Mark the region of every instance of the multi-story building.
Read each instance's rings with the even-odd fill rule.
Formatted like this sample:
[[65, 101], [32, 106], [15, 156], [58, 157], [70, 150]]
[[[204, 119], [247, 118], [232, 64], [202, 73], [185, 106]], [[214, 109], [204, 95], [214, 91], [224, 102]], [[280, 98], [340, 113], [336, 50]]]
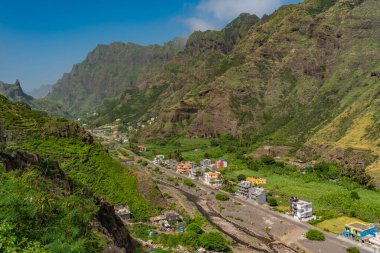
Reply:
[[290, 202], [290, 208], [291, 214], [294, 218], [299, 220], [302, 221], [307, 221], [311, 220], [316, 219], [316, 216], [313, 215], [312, 206], [312, 202], [308, 202], [297, 198], [295, 197], [291, 197]]
[[249, 191], [253, 186], [253, 184], [251, 182], [247, 181], [241, 181], [238, 185], [238, 189], [237, 194], [238, 194], [247, 198], [249, 197]]
[[208, 185], [215, 187], [219, 187], [223, 185], [223, 178], [220, 172], [206, 172], [204, 176], [204, 182]]
[[266, 189], [264, 188], [257, 187], [253, 187], [249, 189], [249, 194], [248, 198], [251, 199], [256, 200], [259, 204], [263, 204], [267, 202], [266, 193]]
[[227, 161], [226, 161], [222, 159], [215, 162], [215, 164], [217, 169], [223, 168], [227, 168], [228, 164]]
[[201, 166], [206, 167], [210, 166], [212, 163], [213, 162], [209, 159], [205, 159], [201, 161]]

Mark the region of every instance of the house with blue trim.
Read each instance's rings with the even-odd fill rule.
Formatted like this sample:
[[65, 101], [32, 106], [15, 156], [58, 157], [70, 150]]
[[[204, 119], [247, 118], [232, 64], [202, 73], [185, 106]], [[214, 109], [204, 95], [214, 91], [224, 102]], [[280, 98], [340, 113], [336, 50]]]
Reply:
[[353, 239], [356, 240], [360, 240], [364, 241], [368, 239], [369, 238], [376, 237], [376, 233], [378, 232], [378, 228], [376, 225], [357, 222], [355, 222], [345, 225], [345, 230], [343, 231], [343, 235], [347, 238]]

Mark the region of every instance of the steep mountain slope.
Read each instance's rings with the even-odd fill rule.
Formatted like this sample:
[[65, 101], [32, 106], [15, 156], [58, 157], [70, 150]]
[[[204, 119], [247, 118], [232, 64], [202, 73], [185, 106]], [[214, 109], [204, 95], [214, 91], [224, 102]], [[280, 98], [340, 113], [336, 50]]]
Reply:
[[[241, 56], [234, 56], [228, 57], [231, 50], [248, 32], [251, 27], [260, 20], [256, 15], [242, 14], [220, 31], [216, 31], [196, 32], [190, 36], [183, 52], [181, 52], [170, 61], [163, 65], [159, 73], [147, 81], [140, 84], [140, 89], [131, 91], [129, 90], [125, 91], [120, 98], [107, 101], [103, 106], [99, 108], [97, 117], [90, 117], [89, 123], [102, 124], [113, 121], [120, 117], [124, 122], [129, 123], [136, 121], [142, 117], [146, 119], [157, 116], [157, 111], [177, 110], [179, 114], [168, 118], [162, 119], [167, 122], [168, 129], [173, 126], [172, 121], [177, 117], [181, 118], [198, 110], [196, 107], [184, 104], [182, 109], [177, 103], [191, 90], [196, 89], [199, 85], [211, 82], [215, 77], [225, 72], [229, 67], [239, 65], [241, 61]], [[152, 113], [147, 113], [150, 109], [154, 109]], [[179, 115], [183, 112], [184, 115]]]
[[[56, 163], [46, 161], [37, 155], [18, 151], [0, 152], [0, 190], [2, 194], [0, 200], [0, 252], [117, 252], [130, 251], [136, 246], [127, 230], [110, 205], [97, 199], [82, 187], [72, 182]], [[115, 230], [119, 235], [115, 237]]]
[[183, 43], [182, 39], [175, 39], [161, 46], [157, 45], [143, 46], [131, 43], [126, 43], [116, 42], [109, 45], [100, 45], [90, 53], [86, 59], [81, 63], [74, 66], [71, 73], [65, 74], [54, 86], [52, 91], [47, 97], [60, 103], [68, 109], [69, 113], [75, 116], [82, 116], [87, 113], [92, 112], [108, 98], [112, 98], [119, 95], [126, 90], [137, 90], [140, 84], [151, 77], [158, 72], [163, 63], [169, 60], [183, 48]]
[[[219, 134], [230, 134], [248, 139], [253, 142], [270, 139], [275, 144], [292, 146], [298, 151], [297, 155], [309, 159], [330, 159], [350, 166], [367, 167], [375, 175], [379, 176], [380, 134], [379, 98], [380, 80], [380, 58], [378, 53], [380, 49], [380, 2], [375, 0], [307, 0], [300, 4], [284, 6], [252, 27], [232, 49], [227, 51], [219, 39], [224, 36], [216, 36], [217, 32], [195, 33], [189, 39], [185, 52], [166, 64], [158, 75], [148, 81], [144, 91], [124, 96], [122, 102], [115, 102], [110, 106], [100, 109], [100, 117], [106, 115], [106, 120], [111, 120], [113, 115], [130, 124], [137, 121], [146, 127], [139, 134], [152, 137], [185, 134], [201, 137], [207, 137]], [[142, 106], [136, 98], [145, 98]], [[151, 118], [155, 118], [155, 123], [146, 123]]]

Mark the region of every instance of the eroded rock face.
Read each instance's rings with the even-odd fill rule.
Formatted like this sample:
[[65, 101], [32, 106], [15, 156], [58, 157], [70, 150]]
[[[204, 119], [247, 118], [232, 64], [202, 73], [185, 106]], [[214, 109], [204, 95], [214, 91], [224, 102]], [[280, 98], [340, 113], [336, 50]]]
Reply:
[[[104, 229], [102, 232], [112, 239], [114, 245], [109, 245], [108, 252], [131, 252], [135, 248], [137, 244], [132, 238], [129, 233], [127, 229], [120, 218], [116, 215], [114, 207], [108, 203], [98, 198], [97, 203], [100, 207], [98, 214], [98, 219]], [[122, 251], [119, 250], [122, 249]]]

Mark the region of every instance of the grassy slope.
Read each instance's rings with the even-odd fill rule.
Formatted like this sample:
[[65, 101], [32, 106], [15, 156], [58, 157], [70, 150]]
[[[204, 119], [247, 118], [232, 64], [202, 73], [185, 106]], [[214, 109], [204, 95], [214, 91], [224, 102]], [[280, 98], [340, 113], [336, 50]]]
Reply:
[[96, 230], [94, 223], [98, 209], [93, 198], [82, 193], [79, 188], [75, 188], [74, 192], [69, 194], [68, 182], [58, 176], [50, 178], [45, 174], [54, 174], [46, 168], [30, 168], [26, 172], [22, 173], [16, 169], [11, 172], [5, 173], [0, 164], [0, 192], [2, 196], [0, 199], [0, 252], [33, 252], [37, 253], [41, 252], [99, 252], [103, 250], [106, 245], [106, 239], [101, 237], [100, 232]]
[[99, 144], [87, 144], [82, 140], [87, 135], [84, 131], [78, 128], [74, 123], [61, 119], [48, 117], [32, 111], [22, 106], [10, 102], [0, 96], [0, 118], [3, 118], [9, 149], [23, 150], [39, 154], [46, 159], [58, 161], [63, 170], [65, 170], [71, 178], [87, 187], [96, 195], [100, 196], [112, 204], [129, 204], [136, 219], [146, 219], [148, 216], [156, 213], [157, 209], [152, 207], [148, 200], [144, 199], [141, 194], [137, 189], [137, 182], [133, 171], [123, 166], [111, 158], [102, 148]]

